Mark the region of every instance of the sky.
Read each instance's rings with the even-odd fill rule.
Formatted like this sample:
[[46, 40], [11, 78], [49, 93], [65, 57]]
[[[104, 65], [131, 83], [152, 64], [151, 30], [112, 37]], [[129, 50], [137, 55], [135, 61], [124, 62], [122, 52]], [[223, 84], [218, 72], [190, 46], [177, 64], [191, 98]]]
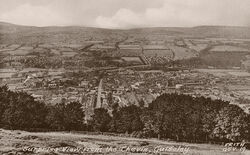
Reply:
[[78, 26], [85, 26], [107, 28], [125, 28], [148, 27], [190, 27], [204, 25], [214, 25], [237, 26], [250, 26], [250, 0], [0, 0], [0, 21], [5, 22], [22, 25], [41, 26], [69, 26], [73, 25]]

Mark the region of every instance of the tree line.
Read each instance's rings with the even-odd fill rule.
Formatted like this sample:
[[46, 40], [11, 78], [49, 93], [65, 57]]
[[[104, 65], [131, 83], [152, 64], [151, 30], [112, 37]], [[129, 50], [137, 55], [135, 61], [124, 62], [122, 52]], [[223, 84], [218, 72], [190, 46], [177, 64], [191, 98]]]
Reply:
[[58, 131], [88, 131], [101, 132], [124, 133], [137, 137], [144, 138], [150, 138], [169, 139], [179, 141], [200, 142], [198, 141], [208, 142], [215, 141], [222, 142], [250, 140], [250, 116], [237, 106], [221, 100], [213, 100], [203, 97], [193, 97], [188, 95], [178, 94], [164, 94], [158, 97], [151, 103], [147, 107], [143, 106], [143, 101], [140, 101], [140, 106], [132, 105], [124, 107], [119, 107], [117, 103], [112, 102], [112, 110], [102, 109], [104, 108], [95, 109], [91, 121], [84, 122], [84, 112], [80, 103], [76, 102], [67, 103], [62, 103], [54, 105], [47, 105], [42, 102], [35, 101], [33, 97], [24, 92], [13, 92], [8, 90], [8, 87], [4, 86], [0, 88], [0, 128], [15, 129], [31, 131], [45, 131], [49, 130]]

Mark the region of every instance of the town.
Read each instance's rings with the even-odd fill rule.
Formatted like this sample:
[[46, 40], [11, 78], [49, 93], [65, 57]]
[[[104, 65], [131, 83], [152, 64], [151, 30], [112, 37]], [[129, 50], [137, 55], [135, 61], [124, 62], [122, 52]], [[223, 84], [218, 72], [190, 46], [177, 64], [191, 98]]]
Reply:
[[64, 154], [103, 154], [107, 155], [140, 154], [211, 155], [250, 155], [250, 21], [250, 1], [220, 0], [106, 0], [0, 0], [0, 155], [15, 154], [59, 155]]
[[[146, 106], [162, 94], [169, 93], [187, 94], [196, 97], [201, 96], [215, 100], [220, 99], [238, 105], [247, 112], [249, 112], [250, 89], [249, 56], [250, 51], [247, 43], [250, 40], [244, 39], [196, 38], [188, 38], [165, 35], [161, 35], [151, 34], [147, 36], [143, 34], [132, 34], [116, 33], [106, 38], [102, 35], [96, 35], [100, 38], [87, 38], [83, 41], [70, 44], [66, 44], [61, 41], [57, 44], [49, 43], [30, 43], [0, 44], [1, 57], [0, 68], [0, 77], [1, 85], [7, 84], [10, 90], [27, 92], [33, 96], [36, 100], [44, 102], [47, 104], [67, 103], [76, 101], [81, 103], [85, 111], [86, 121], [90, 119], [95, 108], [104, 108], [112, 111], [113, 104], [116, 103], [121, 107], [134, 104], [140, 106]], [[215, 57], [221, 58], [222, 54], [225, 58], [229, 55], [238, 55], [237, 59], [222, 60], [218, 62]], [[203, 61], [204, 56], [207, 61]]]

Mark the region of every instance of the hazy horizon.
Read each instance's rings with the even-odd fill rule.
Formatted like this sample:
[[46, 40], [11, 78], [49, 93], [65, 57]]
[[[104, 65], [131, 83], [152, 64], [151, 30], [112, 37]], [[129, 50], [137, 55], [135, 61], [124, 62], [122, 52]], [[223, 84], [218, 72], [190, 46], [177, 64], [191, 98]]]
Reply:
[[237, 26], [250, 27], [250, 0], [219, 0], [221, 1], [213, 0], [132, 0], [93, 0], [89, 1], [85, 0], [76, 0], [72, 1], [66, 0], [0, 0], [0, 21], [19, 25], [45, 27], [48, 26], [78, 26], [102, 28], [115, 29], [147, 28], [154, 27], [184, 27], [207, 26]]
[[5, 21], [0, 21], [0, 23], [10, 24], [13, 25], [20, 26], [35, 27], [39, 28], [54, 27], [81, 27], [102, 29], [121, 30], [143, 29], [146, 28], [144, 29], [157, 28], [187, 28], [204, 27], [235, 27], [250, 28], [250, 26], [238, 26], [222, 25], [203, 25], [187, 26], [150, 26], [152, 27], [148, 26], [149, 27], [145, 26], [132, 27], [124, 28], [125, 27], [118, 28], [114, 28], [110, 27], [112, 28], [98, 27], [94, 26], [78, 25], [52, 25], [42, 26], [26, 25], [19, 24], [7, 22]]

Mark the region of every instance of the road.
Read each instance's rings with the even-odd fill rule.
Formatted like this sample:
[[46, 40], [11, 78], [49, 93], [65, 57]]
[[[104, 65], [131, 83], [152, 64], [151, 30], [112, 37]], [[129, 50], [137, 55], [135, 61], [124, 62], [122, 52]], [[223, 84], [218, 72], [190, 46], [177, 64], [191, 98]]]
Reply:
[[103, 79], [101, 79], [99, 83], [97, 95], [97, 99], [96, 108], [101, 108], [102, 106], [101, 99], [102, 85]]

